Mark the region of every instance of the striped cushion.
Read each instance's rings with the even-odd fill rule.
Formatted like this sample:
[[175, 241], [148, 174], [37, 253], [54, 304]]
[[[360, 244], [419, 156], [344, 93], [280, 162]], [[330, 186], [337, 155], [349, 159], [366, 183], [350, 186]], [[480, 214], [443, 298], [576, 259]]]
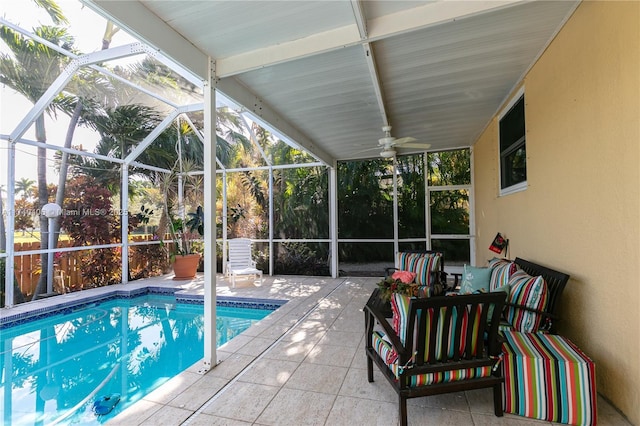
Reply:
[[[445, 329], [445, 308], [441, 308], [437, 313], [439, 317], [437, 323], [437, 327], [431, 327], [435, 322], [436, 311], [433, 308], [426, 311], [422, 311], [426, 318], [428, 334], [425, 337], [425, 345], [429, 344], [431, 333], [436, 333], [436, 342], [437, 346], [434, 353], [437, 360], [441, 360], [445, 359], [453, 354], [453, 343], [455, 340], [454, 331], [454, 327], [450, 326], [448, 331], [449, 335], [446, 347], [442, 347], [442, 341], [441, 336]], [[411, 298], [398, 293], [393, 293], [391, 300], [391, 306], [393, 315], [392, 322], [392, 326], [399, 338], [402, 344], [406, 344], [407, 325]], [[458, 315], [462, 315], [462, 332], [465, 333], [469, 319], [469, 309], [464, 309], [461, 313], [455, 308], [451, 316], [450, 323], [455, 325]], [[479, 319], [482, 313], [481, 305], [476, 312], [476, 317], [473, 323], [475, 327], [479, 327], [480, 323]], [[471, 347], [467, 348], [474, 356], [477, 352], [477, 342], [474, 338], [471, 343]], [[467, 340], [466, 334], [463, 334], [460, 339], [460, 349], [464, 351]], [[429, 347], [425, 346], [425, 354], [429, 354]]]
[[505, 412], [542, 420], [577, 425], [595, 425], [597, 417], [595, 371], [595, 365], [585, 354], [570, 341], [562, 336], [539, 333], [522, 333], [514, 331], [504, 331], [505, 342], [503, 348], [505, 355], [503, 364], [505, 380], [504, 407]]
[[[419, 314], [426, 316], [426, 328], [428, 332], [424, 340], [426, 358], [430, 352], [431, 333], [436, 333], [435, 340], [434, 356], [441, 361], [445, 361], [453, 355], [453, 346], [456, 340], [455, 332], [456, 328], [452, 326], [448, 327], [448, 335], [446, 339], [442, 339], [445, 331], [445, 308], [423, 310]], [[492, 376], [492, 366], [483, 366], [474, 368], [460, 369], [409, 376], [409, 386], [414, 387], [474, 378], [478, 378]], [[409, 309], [412, 298], [394, 292], [391, 299], [393, 315], [392, 325], [403, 345], [406, 345], [406, 339]], [[399, 358], [397, 353], [383, 333], [375, 330], [372, 335], [372, 347], [385, 362], [398, 379], [401, 375], [405, 366], [399, 366]], [[467, 324], [470, 319], [470, 309], [465, 307], [461, 312], [456, 308], [452, 313], [449, 323], [453, 325], [458, 318], [462, 321], [461, 334], [459, 341], [460, 349], [474, 355], [478, 352], [478, 339], [472, 339], [468, 348], [466, 334]], [[473, 320], [474, 327], [479, 327], [483, 307], [479, 307]], [[482, 336], [475, 329], [474, 336]], [[414, 335], [413, 341], [418, 342]], [[443, 346], [442, 340], [446, 342]]]
[[372, 335], [372, 345], [375, 350], [385, 362], [388, 365], [390, 365], [397, 361], [398, 355], [396, 351], [395, 351], [383, 332], [378, 331], [374, 331]]
[[[409, 386], [414, 387], [461, 380], [491, 376], [492, 369], [491, 366], [485, 366], [483, 367], [454, 370], [410, 376]], [[400, 371], [396, 361], [395, 363], [389, 366], [396, 377], [399, 377]]]
[[393, 293], [391, 300], [391, 306], [393, 315], [392, 320], [392, 325], [394, 330], [400, 339], [401, 343], [405, 344], [409, 306], [411, 298], [399, 293]]
[[[485, 366], [476, 368], [462, 369], [411, 376], [409, 386], [413, 387], [462, 380], [472, 378], [478, 378], [491, 376], [492, 370], [491, 366]], [[402, 373], [402, 369], [398, 364], [398, 358], [397, 354], [382, 332], [374, 331], [372, 335], [373, 337], [373, 348], [386, 363], [397, 379]]]
[[[462, 316], [461, 320], [462, 324], [462, 334], [460, 338], [460, 350], [464, 352], [467, 339], [466, 330], [469, 319], [469, 312], [466, 308], [460, 313], [455, 308], [451, 316], [450, 324], [446, 341], [446, 348], [443, 344], [442, 335], [445, 329], [445, 309], [441, 308], [438, 312], [437, 327], [432, 326], [437, 318], [435, 318], [436, 312], [432, 309], [426, 311], [427, 333], [425, 337], [425, 356], [428, 356], [430, 350], [429, 343], [432, 333], [436, 333], [434, 355], [437, 360], [446, 360], [453, 355], [453, 344], [455, 341], [454, 329], [453, 325], [460, 314]], [[472, 339], [471, 346], [465, 349], [475, 356], [477, 352], [477, 339]], [[479, 327], [479, 320], [482, 310], [478, 309], [476, 313], [477, 317], [474, 322], [476, 328]], [[476, 332], [474, 336], [479, 335]]]
[[440, 264], [442, 256], [442, 253], [418, 253], [398, 252], [396, 256], [396, 267], [401, 270], [411, 271], [416, 273], [415, 282], [420, 286], [429, 286], [432, 282], [433, 276], [432, 272], [440, 270]]
[[488, 263], [488, 267], [492, 269], [491, 277], [489, 287], [489, 291], [496, 291], [497, 288], [502, 287], [508, 284], [511, 274], [515, 272], [519, 267], [513, 262], [507, 259], [492, 258]]
[[[548, 298], [548, 291], [547, 286], [542, 276], [533, 277], [521, 270], [512, 273], [509, 283], [509, 294], [507, 302], [524, 306], [544, 312]], [[540, 326], [542, 318], [540, 314], [511, 306], [505, 307], [505, 318], [512, 326], [516, 331], [527, 332], [536, 332]]]

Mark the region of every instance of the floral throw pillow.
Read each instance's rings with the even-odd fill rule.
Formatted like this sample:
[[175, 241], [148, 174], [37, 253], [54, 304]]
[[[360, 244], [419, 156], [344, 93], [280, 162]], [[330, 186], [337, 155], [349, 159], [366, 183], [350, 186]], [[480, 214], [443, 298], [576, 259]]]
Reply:
[[417, 274], [414, 272], [402, 270], [401, 270], [394, 272], [391, 277], [391, 278], [395, 280], [399, 280], [405, 284], [409, 284], [414, 282]]
[[478, 292], [488, 292], [492, 270], [493, 269], [488, 268], [476, 267], [465, 264], [459, 293], [462, 294], [470, 294]]

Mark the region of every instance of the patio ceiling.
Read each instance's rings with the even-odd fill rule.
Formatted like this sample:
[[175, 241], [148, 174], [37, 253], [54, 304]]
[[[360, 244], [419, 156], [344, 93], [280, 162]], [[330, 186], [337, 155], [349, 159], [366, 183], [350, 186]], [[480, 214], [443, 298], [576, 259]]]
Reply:
[[[215, 1], [81, 0], [86, 4], [177, 62], [198, 78], [206, 79], [209, 56], [215, 61], [219, 90], [319, 159], [329, 164], [336, 160], [378, 156], [378, 139], [383, 136], [382, 125], [390, 124], [395, 137], [411, 136], [431, 145], [432, 151], [471, 146], [502, 103], [575, 9], [579, 1], [357, 1]], [[401, 154], [417, 150], [398, 149]]]

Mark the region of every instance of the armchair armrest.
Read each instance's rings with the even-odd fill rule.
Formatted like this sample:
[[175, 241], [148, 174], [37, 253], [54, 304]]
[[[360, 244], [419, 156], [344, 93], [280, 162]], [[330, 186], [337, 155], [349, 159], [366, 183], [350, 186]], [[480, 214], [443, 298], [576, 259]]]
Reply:
[[394, 274], [392, 273], [399, 270], [399, 268], [392, 267], [389, 267], [385, 268], [385, 274], [384, 278], [386, 279], [390, 277], [390, 276]]
[[547, 312], [531, 308], [523, 305], [505, 302], [505, 307], [511, 307], [535, 313], [541, 316], [541, 318], [539, 330], [545, 330], [555, 334], [555, 322], [560, 319], [557, 315]]
[[454, 278], [454, 288], [456, 288], [459, 284], [460, 280], [461, 282], [462, 273], [451, 273], [451, 274]]
[[387, 319], [388, 317], [383, 309], [384, 309], [385, 302], [380, 296], [379, 289], [375, 289], [366, 304], [364, 308], [366, 320], [366, 343], [369, 348], [371, 344], [371, 336], [375, 324], [379, 325], [383, 330], [389, 341], [400, 357], [410, 356], [410, 351], [406, 350], [392, 326]]

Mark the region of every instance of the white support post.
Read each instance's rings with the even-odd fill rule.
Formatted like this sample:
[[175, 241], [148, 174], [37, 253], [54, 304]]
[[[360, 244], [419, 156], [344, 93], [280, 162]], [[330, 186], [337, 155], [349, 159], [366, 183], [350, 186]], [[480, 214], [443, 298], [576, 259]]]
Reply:
[[394, 249], [393, 256], [395, 260], [396, 255], [399, 251], [399, 228], [398, 221], [399, 217], [398, 208], [398, 180], [397, 175], [398, 169], [396, 156], [393, 157], [392, 173], [393, 191], [393, 239]]
[[12, 307], [14, 304], [14, 267], [15, 263], [14, 252], [15, 209], [15, 146], [15, 142], [10, 140], [8, 152], [7, 191], [7, 204], [6, 208], [7, 216], [6, 239], [7, 248], [6, 252], [8, 256], [5, 261], [5, 307]]
[[337, 163], [335, 160], [329, 170], [329, 227], [331, 262], [331, 266], [330, 264], [332, 278], [338, 278], [339, 273], [338, 266], [338, 217], [337, 213], [338, 203], [337, 180]]
[[426, 248], [427, 250], [431, 250], [431, 222], [430, 199], [429, 181], [428, 168], [428, 153], [423, 154], [424, 168], [424, 174], [425, 196], [425, 226]]
[[204, 284], [204, 356], [202, 374], [217, 365], [216, 338], [216, 223], [215, 219], [216, 209], [216, 187], [215, 183], [216, 169], [216, 85], [215, 62], [212, 58], [208, 58], [208, 76], [204, 83], [204, 190]]
[[128, 208], [129, 204], [128, 195], [128, 164], [121, 164], [121, 175], [122, 179], [121, 184], [121, 197], [122, 202], [120, 207], [121, 231], [121, 245], [122, 243], [121, 252], [122, 253], [121, 260], [121, 280], [122, 284], [127, 284], [129, 276], [128, 272], [129, 268], [128, 257], [128, 251], [129, 247], [128, 240], [128, 229], [129, 225], [128, 218]]
[[185, 219], [184, 190], [183, 166], [182, 153], [182, 144], [180, 130], [180, 116], [176, 117], [177, 124], [176, 128], [177, 144], [177, 152], [179, 167], [178, 179], [177, 183], [178, 187], [177, 191], [178, 199], [178, 216], [184, 223]]
[[470, 236], [469, 240], [470, 248], [470, 263], [472, 266], [476, 266], [476, 226], [475, 203], [475, 176], [474, 151], [474, 147], [469, 147], [470, 163], [470, 168], [471, 176], [469, 196], [469, 215], [470, 213], [469, 224], [470, 227], [469, 232]]
[[222, 252], [223, 260], [222, 264], [223, 268], [222, 274], [227, 272], [227, 247], [228, 233], [227, 229], [228, 221], [228, 215], [227, 192], [227, 174], [226, 170], [223, 170], [222, 177], [222, 189], [223, 193], [222, 208]]
[[273, 238], [274, 234], [273, 229], [274, 222], [273, 221], [273, 198], [273, 168], [271, 165], [269, 168], [269, 226], [269, 275], [272, 276], [274, 275], [274, 258], [273, 245], [274, 247]]

